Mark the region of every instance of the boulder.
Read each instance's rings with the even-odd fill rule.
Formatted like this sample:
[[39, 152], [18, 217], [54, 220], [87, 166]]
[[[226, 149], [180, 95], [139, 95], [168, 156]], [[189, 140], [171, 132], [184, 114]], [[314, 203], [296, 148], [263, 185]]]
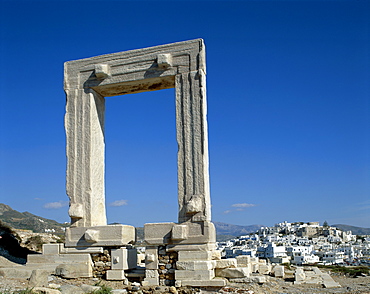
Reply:
[[40, 269], [36, 269], [34, 270], [33, 270], [29, 279], [29, 286], [32, 287], [46, 287], [48, 284], [48, 280], [49, 272], [48, 270]]

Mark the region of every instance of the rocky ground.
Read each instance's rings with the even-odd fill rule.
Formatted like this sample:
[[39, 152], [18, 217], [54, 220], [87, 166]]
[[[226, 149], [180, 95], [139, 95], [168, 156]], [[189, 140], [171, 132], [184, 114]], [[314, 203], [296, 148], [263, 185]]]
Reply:
[[[332, 276], [334, 280], [342, 286], [339, 288], [325, 288], [321, 285], [312, 284], [308, 284], [294, 285], [293, 282], [286, 281], [279, 278], [269, 277], [269, 281], [261, 285], [257, 284], [251, 284], [237, 285], [235, 284], [227, 286], [233, 288], [238, 288], [247, 289], [251, 291], [256, 294], [263, 293], [269, 294], [300, 293], [316, 294], [320, 293], [370, 293], [370, 277], [351, 278], [344, 276]], [[231, 290], [237, 293], [241, 293], [240, 290]]]
[[[104, 285], [113, 289], [113, 293], [131, 293], [140, 294], [153, 293], [157, 294], [162, 293], [182, 294], [199, 293], [235, 293], [258, 294], [270, 294], [306, 293], [310, 294], [327, 293], [370, 293], [370, 276], [351, 278], [343, 275], [331, 274], [332, 278], [342, 286], [335, 288], [325, 288], [321, 285], [313, 284], [308, 284], [294, 285], [291, 281], [273, 277], [267, 276], [267, 280], [264, 284], [252, 283], [230, 283], [226, 286], [222, 288], [207, 289], [189, 288], [182, 287], [178, 288], [172, 287], [141, 287], [137, 282], [130, 285], [125, 285], [121, 282], [117, 281], [106, 281], [95, 278], [89, 279], [63, 279], [53, 275], [48, 277], [48, 283], [47, 288], [37, 293], [55, 294], [56, 293], [68, 294], [91, 293], [98, 289], [91, 286]], [[0, 277], [0, 293], [12, 293], [17, 291], [31, 288], [28, 280], [24, 279], [12, 279]], [[0, 261], [0, 267], [5, 267], [9, 266], [9, 261], [2, 258]]]
[[[199, 293], [235, 293], [258, 294], [271, 294], [306, 293], [310, 294], [327, 293], [370, 293], [370, 276], [363, 276], [354, 278], [320, 269], [323, 272], [329, 273], [335, 282], [339, 283], [342, 287], [329, 288], [325, 288], [320, 284], [293, 284], [294, 271], [289, 272], [285, 279], [269, 276], [265, 276], [267, 281], [263, 283], [230, 283], [226, 286], [221, 288], [205, 289], [178, 287], [143, 287], [138, 283], [134, 283], [126, 285], [119, 281], [107, 281], [96, 278], [86, 279], [63, 279], [57, 276], [51, 275], [47, 277], [47, 281], [44, 288], [40, 289], [38, 293], [53, 294], [73, 294], [92, 293], [104, 285], [114, 290], [110, 293], [118, 294], [123, 293], [131, 293], [140, 294], [153, 293], [157, 294], [162, 293], [182, 294]], [[0, 294], [16, 293], [21, 290], [35, 288], [27, 279], [5, 278], [0, 275]], [[27, 240], [22, 242], [22, 246], [27, 246], [29, 250], [36, 251], [40, 250], [40, 243], [60, 242], [51, 238], [49, 234], [35, 238], [32, 233], [26, 232], [18, 232], [22, 240]], [[9, 267], [18, 266], [23, 263], [18, 260], [4, 257], [7, 250], [2, 250], [5, 252], [0, 252], [0, 269]], [[108, 294], [109, 292], [101, 292], [101, 294]]]

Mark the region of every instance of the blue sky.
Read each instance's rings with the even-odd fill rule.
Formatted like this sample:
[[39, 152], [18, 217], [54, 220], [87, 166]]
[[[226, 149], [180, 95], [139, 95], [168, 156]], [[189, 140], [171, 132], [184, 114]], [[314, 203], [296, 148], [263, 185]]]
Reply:
[[[212, 216], [213, 221], [244, 225], [256, 224], [271, 225], [283, 221], [314, 221], [370, 227], [370, 1], [73, 1], [13, 1], [0, 0], [0, 201], [19, 211], [26, 211], [62, 222], [68, 220], [68, 198], [65, 192], [65, 172], [66, 168], [64, 124], [65, 96], [63, 89], [63, 62], [72, 60], [198, 38], [204, 38], [207, 51], [207, 86]], [[106, 197], [108, 221], [140, 226], [150, 222], [177, 221], [177, 178], [174, 89], [106, 98]]]

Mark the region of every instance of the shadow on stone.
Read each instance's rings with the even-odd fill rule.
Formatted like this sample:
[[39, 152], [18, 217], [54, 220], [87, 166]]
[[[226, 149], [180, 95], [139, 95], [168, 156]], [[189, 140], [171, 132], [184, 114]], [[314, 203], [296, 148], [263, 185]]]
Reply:
[[27, 261], [27, 254], [39, 254], [38, 252], [32, 251], [27, 248], [21, 246], [17, 237], [15, 233], [8, 227], [0, 222], [0, 255], [12, 262], [20, 264], [25, 264]]

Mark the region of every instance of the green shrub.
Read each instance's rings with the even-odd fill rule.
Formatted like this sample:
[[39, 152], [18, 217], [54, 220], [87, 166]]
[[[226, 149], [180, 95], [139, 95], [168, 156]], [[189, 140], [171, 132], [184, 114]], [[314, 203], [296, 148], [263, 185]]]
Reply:
[[25, 243], [26, 245], [31, 246], [36, 246], [37, 250], [40, 251], [42, 250], [42, 245], [45, 243], [42, 241], [42, 237], [38, 235], [34, 236], [33, 236], [27, 239], [27, 241]]
[[91, 294], [111, 294], [112, 292], [112, 288], [109, 287], [105, 285], [100, 285], [100, 282], [95, 285], [100, 286], [100, 289], [98, 290], [93, 291]]
[[34, 293], [33, 290], [34, 289], [28, 289], [27, 287], [27, 289], [16, 292], [14, 293], [19, 294], [30, 294]]
[[281, 265], [285, 267], [286, 269], [291, 270], [291, 264], [289, 263], [282, 263]]
[[0, 294], [30, 294], [34, 293], [32, 288], [30, 289], [28, 288], [24, 290], [11, 291], [9, 290], [0, 290]]
[[[0, 220], [0, 232], [6, 233], [10, 235], [14, 236], [14, 238], [18, 240], [20, 243], [21, 241], [21, 239], [17, 233], [8, 225], [4, 223]], [[0, 293], [1, 294], [1, 291]]]
[[331, 270], [332, 272], [344, 274], [352, 277], [356, 277], [361, 275], [362, 274], [366, 274], [367, 276], [370, 272], [369, 268], [365, 266], [359, 266], [349, 267], [334, 265], [321, 265], [318, 267], [322, 268], [326, 268]]

